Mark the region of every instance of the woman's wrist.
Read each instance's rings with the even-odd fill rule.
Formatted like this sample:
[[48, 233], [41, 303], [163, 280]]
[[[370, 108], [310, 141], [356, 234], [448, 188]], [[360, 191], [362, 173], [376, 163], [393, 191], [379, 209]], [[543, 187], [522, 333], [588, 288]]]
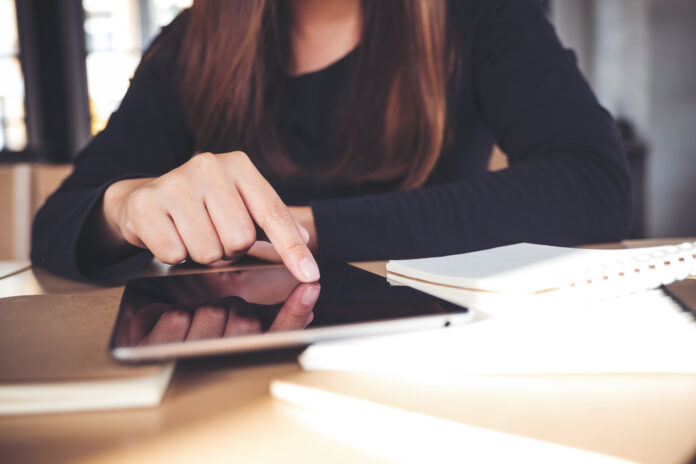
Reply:
[[136, 188], [150, 179], [133, 179], [116, 182], [108, 187], [104, 193], [101, 202], [91, 213], [87, 219], [80, 237], [77, 248], [77, 257], [79, 265], [83, 270], [89, 270], [116, 262], [132, 252], [132, 247], [122, 235], [118, 222], [122, 201]]
[[93, 215], [86, 228], [82, 245], [96, 255], [99, 261], [116, 261], [133, 249], [123, 234], [120, 225], [120, 217], [124, 202], [129, 194], [144, 184], [151, 181], [151, 178], [138, 178], [119, 181], [112, 184], [105, 190], [100, 207]]

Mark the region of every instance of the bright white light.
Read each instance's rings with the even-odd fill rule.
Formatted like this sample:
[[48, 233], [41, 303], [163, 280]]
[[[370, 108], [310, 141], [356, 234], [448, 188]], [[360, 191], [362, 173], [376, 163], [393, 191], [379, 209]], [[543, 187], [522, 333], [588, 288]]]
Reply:
[[312, 414], [301, 414], [301, 419], [319, 431], [354, 446], [390, 460], [407, 463], [435, 462], [440, 463], [459, 462], [493, 463], [508, 462], [561, 463], [624, 463], [629, 461], [617, 458], [541, 441], [489, 430], [385, 406], [375, 403], [281, 381], [273, 381], [270, 388], [273, 397], [310, 410]]

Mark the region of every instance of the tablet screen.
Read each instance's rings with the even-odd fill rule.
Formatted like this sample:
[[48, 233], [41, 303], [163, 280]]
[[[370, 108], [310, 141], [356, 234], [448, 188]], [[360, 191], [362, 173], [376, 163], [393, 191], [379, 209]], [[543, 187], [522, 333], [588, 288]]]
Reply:
[[[390, 285], [385, 278], [346, 264], [322, 266], [320, 284], [301, 284], [283, 267], [217, 272], [135, 279], [127, 283], [112, 338], [112, 349], [131, 348], [136, 349], [156, 345], [186, 344], [199, 341], [245, 339], [300, 331], [307, 332], [349, 326], [355, 328], [355, 335], [362, 333], [357, 325], [407, 319], [411, 321], [434, 316], [465, 315], [468, 310], [406, 287]], [[312, 342], [312, 337], [295, 338], [296, 344], [286, 336], [284, 346]], [[232, 353], [235, 344], [226, 343]], [[262, 347], [263, 343], [254, 342], [253, 347]], [[176, 353], [186, 353], [179, 349]], [[196, 353], [204, 354], [205, 350]]]

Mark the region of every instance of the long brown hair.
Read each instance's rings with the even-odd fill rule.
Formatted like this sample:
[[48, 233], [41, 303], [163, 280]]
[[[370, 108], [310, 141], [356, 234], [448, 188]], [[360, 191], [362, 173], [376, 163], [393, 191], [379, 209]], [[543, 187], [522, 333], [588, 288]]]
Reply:
[[381, 180], [401, 180], [401, 188], [408, 189], [422, 185], [432, 171], [443, 147], [447, 112], [446, 91], [453, 55], [453, 49], [447, 26], [446, 0], [362, 0], [362, 38], [356, 50], [348, 87], [336, 120], [331, 162], [314, 172], [306, 172], [294, 163], [284, 150], [278, 117], [282, 112], [284, 85], [292, 53], [289, 45], [290, 13], [282, 0], [195, 0], [180, 53], [180, 86], [188, 121], [199, 149], [214, 152], [257, 149], [251, 156], [261, 172], [270, 177], [311, 176], [320, 180], [338, 179], [356, 183]]

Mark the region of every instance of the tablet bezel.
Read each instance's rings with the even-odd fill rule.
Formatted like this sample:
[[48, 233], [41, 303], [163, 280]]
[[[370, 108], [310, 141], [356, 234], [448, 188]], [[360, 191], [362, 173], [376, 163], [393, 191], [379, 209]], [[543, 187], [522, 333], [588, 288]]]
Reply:
[[[267, 332], [241, 336], [130, 347], [115, 347], [116, 329], [124, 309], [124, 297], [122, 297], [110, 339], [109, 354], [117, 362], [140, 363], [209, 356], [229, 355], [306, 347], [315, 342], [348, 338], [442, 328], [471, 323], [476, 320], [475, 312], [464, 307], [460, 313], [451, 313], [402, 317], [386, 320], [350, 323], [280, 332]], [[136, 281], [152, 279], [165, 279], [169, 277], [181, 277], [192, 273], [158, 277], [147, 277], [129, 280], [126, 287]], [[426, 294], [419, 295], [426, 301], [435, 301], [451, 305], [453, 304]], [[368, 273], [378, 279], [385, 278], [352, 265], [356, 271]], [[246, 269], [222, 269], [218, 272], [235, 272]]]

